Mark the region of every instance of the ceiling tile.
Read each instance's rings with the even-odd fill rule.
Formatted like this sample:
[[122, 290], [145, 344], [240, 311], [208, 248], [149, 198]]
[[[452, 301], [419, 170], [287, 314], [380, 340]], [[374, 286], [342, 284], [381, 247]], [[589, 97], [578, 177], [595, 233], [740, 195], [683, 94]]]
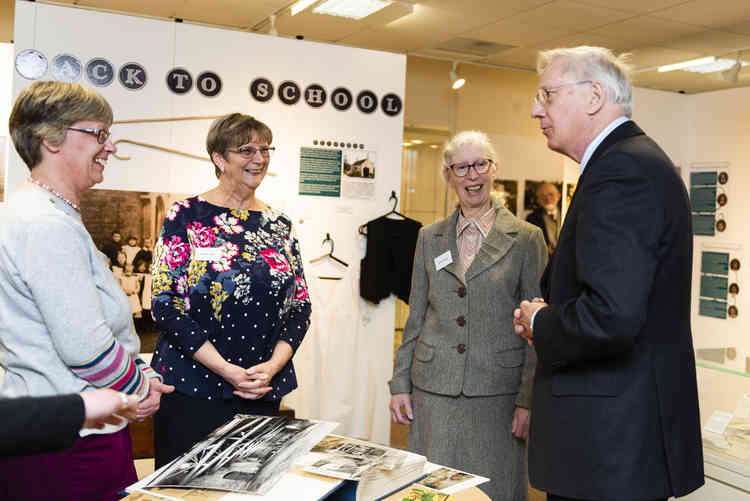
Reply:
[[706, 55], [723, 55], [738, 49], [750, 48], [750, 35], [744, 35], [722, 31], [708, 30], [695, 34], [663, 42], [659, 45], [669, 48], [688, 51]]
[[750, 20], [745, 21], [728, 25], [722, 28], [724, 32], [725, 31], [730, 32], [747, 35], [750, 35]]
[[337, 41], [351, 46], [405, 53], [414, 53], [434, 46], [447, 39], [451, 38], [453, 35], [447, 33], [435, 32], [417, 32], [394, 30], [389, 26], [382, 28], [374, 28], [367, 30], [360, 30]]
[[674, 22], [650, 16], [640, 16], [623, 21], [613, 23], [603, 27], [590, 30], [591, 33], [597, 34], [608, 37], [613, 37], [630, 47], [639, 47], [645, 45], [653, 45], [665, 41], [698, 33], [705, 30], [699, 27], [682, 23]]
[[645, 46], [631, 51], [631, 59], [630, 63], [635, 70], [649, 68], [699, 58], [704, 56], [704, 54], [693, 52], [653, 46]]
[[494, 42], [522, 46], [527, 46], [588, 30], [633, 17], [631, 14], [604, 8], [594, 7], [566, 0], [560, 0], [548, 5], [528, 11], [489, 25], [476, 32], [478, 38], [483, 38]]
[[520, 68], [535, 71], [538, 50], [529, 48], [518, 48], [508, 50], [484, 59], [485, 63], [516, 68]]
[[425, 0], [418, 3], [441, 10], [446, 12], [450, 12], [452, 16], [459, 12], [464, 12], [479, 13], [484, 16], [485, 22], [489, 20], [495, 21], [522, 12], [555, 3], [558, 0], [461, 0], [460, 3], [455, 0]]
[[629, 0], [625, 1], [609, 0], [575, 0], [581, 3], [595, 6], [615, 8], [620, 10], [642, 14], [660, 10], [669, 7], [682, 4], [690, 0]]
[[617, 38], [599, 33], [589, 32], [584, 32], [545, 41], [534, 45], [533, 47], [540, 50], [547, 50], [559, 47], [574, 47], [583, 45], [605, 47], [616, 53], [626, 52], [632, 50], [632, 46]]
[[737, 23], [739, 21], [750, 21], [750, 2], [746, 0], [693, 0], [683, 4], [661, 10], [651, 14], [657, 17], [680, 22], [708, 27], [720, 27]]

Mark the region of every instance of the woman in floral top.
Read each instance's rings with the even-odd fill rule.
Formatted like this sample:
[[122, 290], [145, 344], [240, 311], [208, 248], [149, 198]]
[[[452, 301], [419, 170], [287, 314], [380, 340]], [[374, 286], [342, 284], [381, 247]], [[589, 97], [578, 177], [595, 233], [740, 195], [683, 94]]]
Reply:
[[207, 139], [207, 150], [214, 164], [219, 185], [206, 193], [175, 203], [168, 212], [154, 253], [152, 313], [161, 331], [151, 366], [176, 388], [174, 394], [163, 396], [160, 410], [155, 417], [156, 466], [160, 467], [184, 452], [236, 413], [275, 415], [278, 411], [281, 397], [298, 386], [291, 359], [308, 329], [311, 309], [298, 245], [289, 218], [271, 208], [255, 197], [255, 192], [266, 174], [271, 154], [272, 133], [266, 125], [249, 116], [237, 113], [218, 118], [211, 126]]

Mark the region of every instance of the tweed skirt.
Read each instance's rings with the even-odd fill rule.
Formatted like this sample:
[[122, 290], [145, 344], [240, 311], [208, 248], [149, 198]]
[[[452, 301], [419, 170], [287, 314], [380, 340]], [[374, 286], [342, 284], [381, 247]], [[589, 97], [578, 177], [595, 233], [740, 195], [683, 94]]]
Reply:
[[490, 478], [490, 482], [478, 486], [494, 501], [527, 501], [528, 487], [526, 457], [526, 442], [515, 438], [511, 431], [516, 395], [505, 395], [481, 397], [451, 396], [440, 395], [423, 391], [415, 387], [412, 393], [414, 417], [409, 433], [409, 450], [426, 456], [429, 461]]

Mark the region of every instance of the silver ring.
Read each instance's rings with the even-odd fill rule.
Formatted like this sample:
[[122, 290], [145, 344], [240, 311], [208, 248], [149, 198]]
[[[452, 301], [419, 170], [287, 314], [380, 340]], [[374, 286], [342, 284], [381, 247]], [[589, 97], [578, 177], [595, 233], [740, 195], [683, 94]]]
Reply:
[[129, 404], [129, 400], [127, 396], [123, 393], [119, 393], [120, 398], [123, 405], [123, 407], [127, 407]]

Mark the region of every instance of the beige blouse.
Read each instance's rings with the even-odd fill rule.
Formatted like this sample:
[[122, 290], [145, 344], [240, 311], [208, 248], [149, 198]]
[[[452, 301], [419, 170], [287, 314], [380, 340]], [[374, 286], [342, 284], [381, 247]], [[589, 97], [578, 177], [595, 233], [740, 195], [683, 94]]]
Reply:
[[483, 214], [477, 218], [468, 218], [463, 215], [462, 211], [459, 211], [457, 226], [457, 246], [458, 250], [461, 275], [464, 276], [477, 254], [480, 247], [494, 224], [497, 213], [497, 208], [493, 206]]

